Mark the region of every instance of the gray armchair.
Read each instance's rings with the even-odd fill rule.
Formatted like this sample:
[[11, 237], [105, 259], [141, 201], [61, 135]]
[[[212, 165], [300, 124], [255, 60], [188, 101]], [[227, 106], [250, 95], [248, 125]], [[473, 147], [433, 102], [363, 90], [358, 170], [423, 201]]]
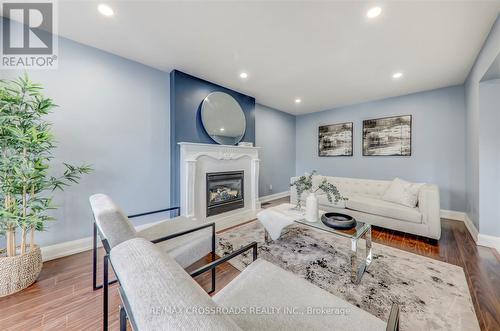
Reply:
[[[120, 310], [120, 330], [126, 330], [126, 319], [130, 320], [133, 329], [142, 331], [157, 330], [387, 330], [398, 330], [399, 321], [398, 317], [399, 309], [395, 305], [387, 323], [306, 281], [266, 261], [257, 258], [255, 242], [235, 252], [200, 269], [197, 273], [206, 271], [237, 255], [253, 249], [254, 261], [238, 276], [212, 298], [187, 274], [175, 260], [144, 239], [137, 238], [123, 242], [112, 249], [110, 255], [110, 260], [120, 285], [120, 294], [123, 304]], [[260, 314], [251, 309], [264, 308], [275, 309], [271, 314]], [[330, 312], [320, 313], [308, 312], [313, 308], [332, 308]]]
[[[108, 281], [108, 255], [113, 248], [123, 242], [135, 238], [142, 238], [156, 245], [160, 250], [176, 260], [179, 265], [184, 268], [194, 263], [208, 254], [215, 260], [215, 223], [200, 223], [181, 216], [159, 222], [138, 232], [129, 219], [154, 212], [134, 215], [127, 217], [117, 205], [106, 194], [94, 194], [89, 199], [94, 216], [93, 233], [93, 288], [96, 290], [104, 287], [103, 300], [103, 322], [106, 329], [108, 322], [108, 285], [117, 281]], [[106, 254], [103, 258], [103, 284], [97, 284], [97, 262], [98, 258], [97, 243], [98, 236], [100, 238]], [[215, 288], [215, 270], [212, 270], [212, 292]], [[155, 212], [174, 210], [179, 208], [170, 208]]]

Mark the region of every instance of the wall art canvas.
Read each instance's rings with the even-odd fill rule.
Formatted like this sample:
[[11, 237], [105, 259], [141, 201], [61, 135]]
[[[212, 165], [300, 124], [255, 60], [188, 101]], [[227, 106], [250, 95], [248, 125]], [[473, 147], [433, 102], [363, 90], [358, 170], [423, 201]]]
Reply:
[[337, 156], [353, 156], [353, 124], [351, 121], [350, 123], [346, 123], [326, 125], [319, 127], [319, 136], [318, 144], [320, 157]]
[[406, 115], [404, 116], [399, 116], [375, 119], [365, 120], [363, 122], [363, 156], [411, 156], [412, 115]]

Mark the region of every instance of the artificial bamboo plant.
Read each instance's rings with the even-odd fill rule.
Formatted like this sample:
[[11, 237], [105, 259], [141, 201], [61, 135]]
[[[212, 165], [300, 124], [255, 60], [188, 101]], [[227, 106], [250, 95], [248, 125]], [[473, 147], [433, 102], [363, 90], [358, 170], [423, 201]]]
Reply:
[[[42, 86], [30, 81], [27, 75], [12, 81], [0, 81], [0, 149], [1, 153], [0, 170], [0, 234], [6, 235], [6, 255], [10, 257], [26, 253], [28, 246], [31, 250], [35, 244], [35, 232], [44, 230], [46, 223], [53, 219], [49, 214], [49, 210], [54, 209], [52, 202], [52, 192], [56, 189], [62, 189], [71, 183], [77, 183], [81, 175], [91, 172], [91, 168], [87, 165], [75, 166], [64, 163], [65, 169], [62, 175], [55, 177], [50, 175], [51, 161], [53, 157], [52, 152], [56, 146], [50, 123], [44, 118], [56, 106], [53, 100], [42, 95]], [[16, 233], [21, 235], [19, 252], [16, 247]]]

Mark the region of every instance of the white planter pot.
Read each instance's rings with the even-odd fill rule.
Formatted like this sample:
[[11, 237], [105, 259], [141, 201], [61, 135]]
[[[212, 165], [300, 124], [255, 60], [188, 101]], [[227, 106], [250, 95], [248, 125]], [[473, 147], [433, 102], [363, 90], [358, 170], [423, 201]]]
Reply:
[[307, 198], [306, 199], [306, 210], [305, 217], [306, 221], [311, 222], [317, 222], [319, 218], [318, 200], [315, 193], [311, 192]]

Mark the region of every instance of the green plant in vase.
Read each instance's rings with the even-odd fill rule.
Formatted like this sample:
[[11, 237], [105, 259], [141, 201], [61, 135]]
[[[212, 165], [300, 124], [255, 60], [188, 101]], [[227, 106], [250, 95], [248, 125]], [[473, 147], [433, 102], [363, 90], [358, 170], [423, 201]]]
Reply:
[[324, 192], [325, 192], [326, 195], [329, 202], [332, 203], [334, 202], [337, 203], [342, 200], [348, 200], [348, 198], [342, 196], [336, 186], [329, 182], [325, 179], [324, 178], [318, 187], [314, 192], [315, 193], [320, 190]]
[[313, 176], [317, 173], [314, 169], [310, 174], [307, 173], [301, 176], [290, 184], [291, 187], [295, 187], [297, 195], [297, 200], [296, 204], [295, 209], [300, 210], [302, 207], [301, 197], [304, 192], [309, 191], [312, 189], [312, 180]]
[[290, 184], [291, 187], [295, 187], [297, 194], [297, 203], [295, 207], [299, 211], [302, 207], [301, 197], [304, 192], [310, 192], [315, 193], [319, 191], [323, 191], [326, 195], [329, 202], [333, 203], [334, 200], [336, 204], [341, 200], [347, 200], [347, 198], [342, 196], [337, 188], [334, 184], [330, 183], [324, 178], [315, 190], [312, 190], [313, 186], [312, 180], [313, 176], [317, 174], [317, 170], [313, 170], [311, 173], [307, 173], [297, 179]]
[[[44, 230], [46, 223], [53, 219], [49, 214], [50, 209], [56, 209], [52, 203], [52, 192], [56, 189], [63, 189], [71, 183], [77, 183], [82, 175], [90, 172], [91, 168], [87, 165], [75, 166], [64, 163], [65, 170], [58, 176], [53, 176], [49, 174], [55, 146], [55, 140], [51, 130], [51, 124], [43, 118], [56, 106], [53, 100], [42, 95], [42, 85], [32, 83], [26, 75], [14, 81], [0, 81], [0, 151], [1, 155], [0, 166], [0, 234], [6, 236], [6, 248], [0, 251], [0, 264], [8, 260], [1, 260], [26, 254], [37, 247], [35, 243], [35, 232]], [[20, 234], [20, 244], [18, 250], [16, 238]]]

